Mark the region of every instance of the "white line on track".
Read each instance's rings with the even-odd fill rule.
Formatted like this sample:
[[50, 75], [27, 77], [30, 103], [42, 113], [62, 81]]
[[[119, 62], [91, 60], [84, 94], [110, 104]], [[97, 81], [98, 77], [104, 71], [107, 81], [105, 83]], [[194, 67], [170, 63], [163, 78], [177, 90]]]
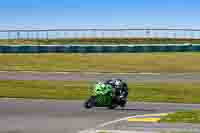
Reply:
[[156, 132], [150, 132], [144, 131], [146, 132], [140, 131], [129, 131], [115, 130], [96, 130], [96, 132], [94, 133], [99, 133], [103, 132], [108, 133], [158, 133]]
[[[127, 120], [131, 118], [145, 117], [150, 116], [154, 116], [152, 115], [158, 116], [159, 114], [163, 115], [164, 114], [168, 114], [173, 112], [169, 112], [165, 113], [153, 114], [151, 114], [138, 115], [126, 117], [118, 119], [104, 123], [99, 125], [94, 128], [89, 129], [77, 132], [80, 133], [98, 133], [95, 131], [99, 131], [97, 130], [95, 129], [99, 129], [109, 125], [117, 123], [123, 121]], [[139, 133], [141, 132], [132, 131], [133, 133], [136, 132], [134, 133]], [[120, 133], [122, 132], [123, 133], [125, 132], [121, 131]], [[112, 132], [115, 133], [119, 133], [117, 132]]]
[[76, 71], [72, 72], [74, 71], [69, 72], [71, 71], [66, 72], [68, 71], [64, 72], [60, 71], [59, 73], [59, 71], [55, 72], [50, 72], [46, 71], [48, 72], [38, 71], [0, 71], [0, 73], [4, 73], [2, 72], [7, 73], [5, 72], [10, 73], [18, 73], [16, 72], [23, 73], [30, 73], [41, 74], [39, 73], [44, 74], [42, 73], [51, 74], [76, 74], [74, 73], [85, 74], [98, 75], [105, 74], [120, 75], [158, 75], [167, 74], [171, 74], [179, 76], [191, 74], [200, 74], [200, 73], [188, 73], [186, 72], [187, 73], [182, 72], [184, 73], [159, 73], [143, 72], [138, 72], [140, 73], [135, 72], [119, 73], [115, 72], [117, 73], [113, 72], [86, 72]]
[[109, 72], [83, 72], [79, 71], [81, 72], [77, 71], [72, 72], [74, 71], [69, 72], [71, 71], [67, 72], [61, 72], [63, 71], [59, 72], [49, 72], [35, 71], [0, 71], [1, 72], [6, 72], [13, 73], [17, 72], [26, 73], [47, 73], [52, 74], [50, 73], [54, 74], [52, 73], [59, 74], [71, 74], [75, 73], [88, 74], [97, 74], [95, 75], [104, 74], [111, 74], [126, 75], [137, 74], [141, 75], [139, 74], [144, 75], [159, 75], [162, 73], [149, 73], [145, 72], [137, 73], [129, 72], [131, 73], [119, 73], [115, 72], [117, 73]]

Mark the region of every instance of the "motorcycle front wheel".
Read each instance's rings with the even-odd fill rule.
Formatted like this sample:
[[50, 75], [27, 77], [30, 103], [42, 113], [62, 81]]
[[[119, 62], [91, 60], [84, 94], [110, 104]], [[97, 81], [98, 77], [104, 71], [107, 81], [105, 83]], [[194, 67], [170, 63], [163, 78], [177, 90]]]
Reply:
[[124, 108], [126, 106], [127, 102], [127, 100], [121, 100], [120, 103], [120, 107]]
[[112, 104], [107, 108], [109, 109], [113, 109], [117, 108], [119, 104], [118, 103], [118, 99], [116, 97], [112, 99]]

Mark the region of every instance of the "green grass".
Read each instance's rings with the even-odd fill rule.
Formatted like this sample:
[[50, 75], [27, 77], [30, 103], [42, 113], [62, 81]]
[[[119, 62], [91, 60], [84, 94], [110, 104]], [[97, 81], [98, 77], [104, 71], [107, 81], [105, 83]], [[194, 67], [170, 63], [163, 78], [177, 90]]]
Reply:
[[[57, 99], [80, 100], [84, 100], [90, 96], [91, 94], [91, 90], [92, 82], [78, 81], [22, 81], [17, 81], [7, 80], [9, 81], [4, 80], [0, 80], [0, 97], [21, 98], [30, 98], [53, 99]], [[200, 103], [200, 83], [129, 83], [129, 100], [132, 101], [156, 102], [165, 102], [186, 103]]]
[[122, 72], [127, 72], [127, 73], [131, 72], [135, 73], [140, 72], [153, 72], [157, 73], [164, 72], [171, 73], [194, 72], [200, 72], [200, 53], [141, 53], [137, 54], [135, 53], [125, 54], [121, 54], [116, 54], [0, 54], [0, 70], [11, 71], [43, 71], [43, 72], [47, 71], [51, 72], [60, 71], [68, 71], [75, 72], [73, 71], [82, 72], [111, 72], [115, 73]]
[[22, 98], [31, 98], [53, 99], [82, 99], [86, 98], [89, 94], [90, 90], [89, 92], [90, 85], [88, 82], [84, 82], [78, 81], [80, 82], [64, 81], [20, 81], [16, 81], [12, 80], [8, 81], [2, 81], [4, 80], [0, 81], [0, 97]]
[[65, 38], [61, 39], [25, 39], [27, 40], [21, 39], [12, 39], [6, 40], [1, 39], [0, 42], [0, 44], [45, 44], [43, 45], [48, 44], [182, 44], [187, 43], [200, 44], [200, 39], [179, 39], [161, 38]]
[[166, 122], [175, 123], [179, 122], [180, 123], [200, 123], [200, 110], [196, 110], [194, 111], [183, 111], [170, 114], [162, 118], [160, 122]]

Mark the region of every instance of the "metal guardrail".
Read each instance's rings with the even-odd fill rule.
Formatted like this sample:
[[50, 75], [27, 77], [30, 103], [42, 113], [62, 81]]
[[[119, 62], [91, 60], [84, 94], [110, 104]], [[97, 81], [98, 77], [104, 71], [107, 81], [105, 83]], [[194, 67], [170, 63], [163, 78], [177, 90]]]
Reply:
[[94, 29], [90, 28], [88, 29], [54, 29], [24, 30], [0, 30], [0, 39], [45, 39], [66, 38], [139, 38], [137, 37], [146, 38], [183, 38], [196, 39], [200, 39], [200, 29], [169, 29], [161, 28], [157, 29], [147, 28], [131, 28], [111, 29]]

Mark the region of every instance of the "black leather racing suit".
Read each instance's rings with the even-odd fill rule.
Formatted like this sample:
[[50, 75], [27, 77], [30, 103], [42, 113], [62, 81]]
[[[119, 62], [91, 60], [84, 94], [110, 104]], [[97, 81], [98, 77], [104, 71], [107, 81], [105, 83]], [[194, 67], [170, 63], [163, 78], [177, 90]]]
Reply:
[[[120, 98], [126, 100], [128, 95], [128, 88], [127, 84], [120, 79], [111, 79], [111, 80], [106, 81], [105, 84], [108, 84], [112, 86], [115, 90], [115, 96]], [[116, 80], [120, 81], [121, 82], [121, 86], [119, 87], [117, 87], [115, 83], [116, 83]]]

